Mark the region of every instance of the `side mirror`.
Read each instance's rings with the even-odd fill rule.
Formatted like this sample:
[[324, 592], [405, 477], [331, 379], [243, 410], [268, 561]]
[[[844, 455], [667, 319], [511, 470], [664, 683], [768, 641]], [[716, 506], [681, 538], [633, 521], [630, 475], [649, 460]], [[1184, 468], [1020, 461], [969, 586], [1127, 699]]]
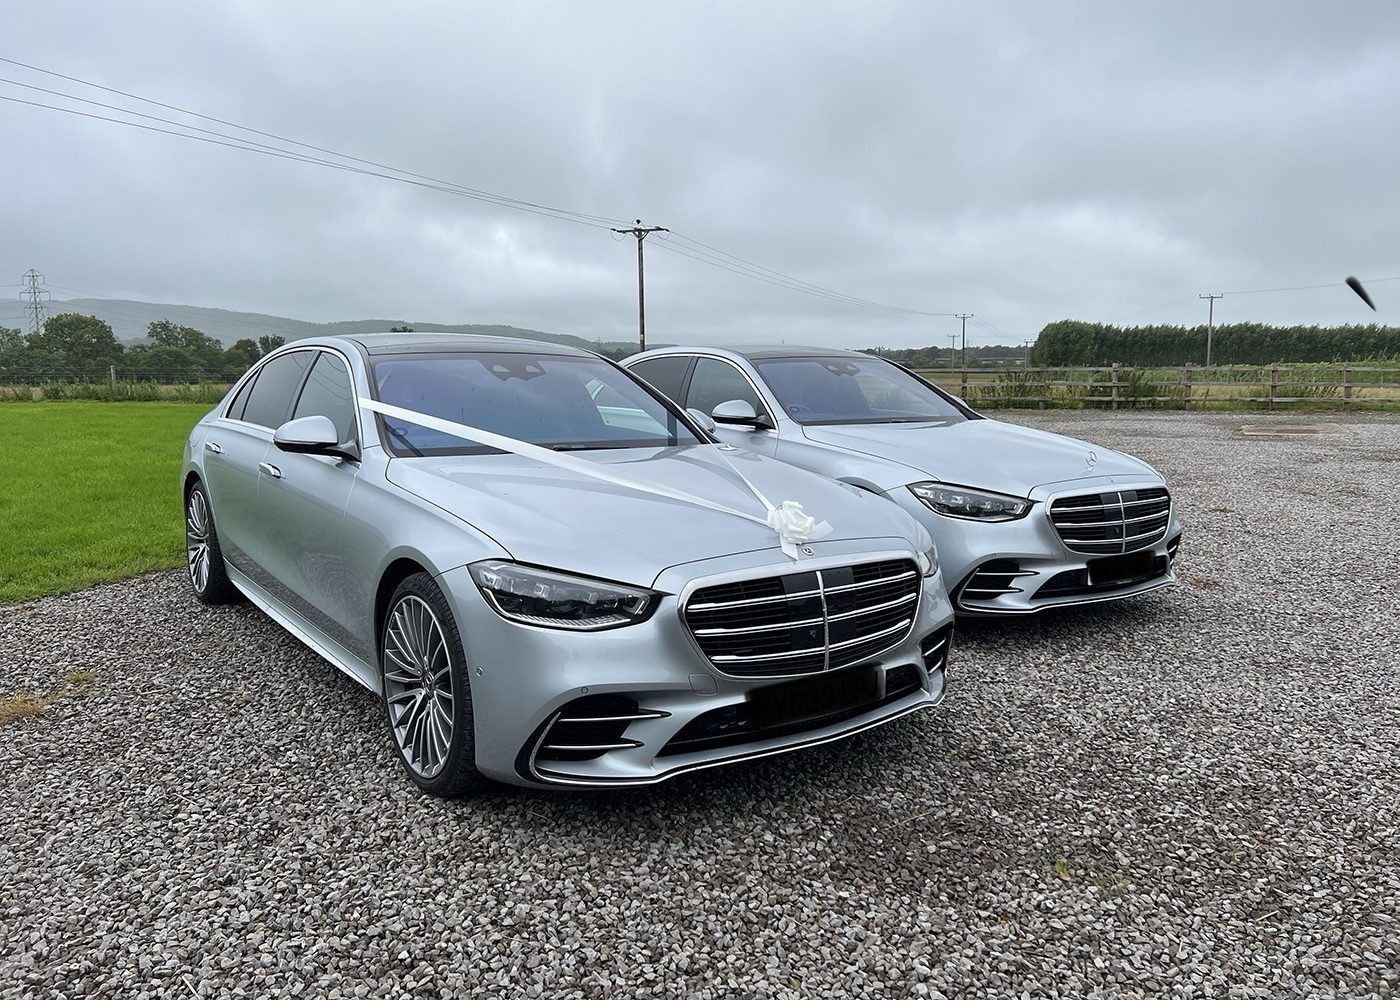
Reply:
[[718, 424], [743, 425], [756, 429], [771, 429], [773, 425], [767, 417], [760, 417], [749, 402], [737, 399], [723, 402], [715, 406], [712, 412], [713, 420]]
[[349, 459], [359, 459], [353, 447], [340, 444], [335, 426], [325, 415], [311, 415], [286, 422], [274, 432], [274, 444], [280, 450], [291, 453], [316, 454]]
[[697, 408], [688, 408], [686, 412], [702, 429], [711, 434], [716, 431], [716, 424], [710, 415]]

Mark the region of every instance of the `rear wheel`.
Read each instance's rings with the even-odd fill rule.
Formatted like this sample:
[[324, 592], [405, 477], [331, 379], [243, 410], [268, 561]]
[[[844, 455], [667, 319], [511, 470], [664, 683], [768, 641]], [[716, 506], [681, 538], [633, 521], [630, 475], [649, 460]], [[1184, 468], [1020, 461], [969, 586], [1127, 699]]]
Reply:
[[422, 790], [434, 796], [453, 797], [476, 791], [490, 783], [475, 767], [474, 723], [470, 687], [461, 638], [450, 610], [437, 585], [427, 573], [415, 573], [404, 580], [392, 596], [384, 622], [381, 646], [382, 691], [390, 737], [410, 779]]
[[187, 564], [188, 576], [197, 599], [206, 604], [222, 604], [234, 601], [238, 592], [228, 577], [213, 519], [212, 510], [204, 484], [197, 480], [188, 492], [185, 503]]

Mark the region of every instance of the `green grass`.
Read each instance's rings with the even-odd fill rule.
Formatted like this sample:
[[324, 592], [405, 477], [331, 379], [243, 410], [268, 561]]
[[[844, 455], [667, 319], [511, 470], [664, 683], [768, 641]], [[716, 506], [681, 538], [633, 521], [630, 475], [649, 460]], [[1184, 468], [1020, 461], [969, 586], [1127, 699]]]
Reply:
[[0, 605], [79, 588], [183, 564], [183, 527], [179, 481], [183, 443], [191, 426], [210, 408], [206, 404], [73, 402], [0, 406], [0, 464], [4, 482], [0, 492]]

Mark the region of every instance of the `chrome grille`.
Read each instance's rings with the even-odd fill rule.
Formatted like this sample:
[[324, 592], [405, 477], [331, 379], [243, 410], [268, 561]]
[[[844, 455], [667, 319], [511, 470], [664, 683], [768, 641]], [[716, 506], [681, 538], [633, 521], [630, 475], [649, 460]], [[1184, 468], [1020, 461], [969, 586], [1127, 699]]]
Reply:
[[1166, 488], [1153, 487], [1077, 495], [1057, 498], [1051, 504], [1050, 517], [1062, 541], [1073, 551], [1098, 555], [1124, 553], [1151, 546], [1163, 537], [1168, 527], [1171, 501]]
[[911, 632], [917, 610], [921, 583], [916, 565], [907, 559], [806, 571], [703, 588], [690, 596], [684, 611], [685, 621], [703, 652], [720, 671], [736, 676], [752, 677], [810, 673], [858, 662], [896, 645]]

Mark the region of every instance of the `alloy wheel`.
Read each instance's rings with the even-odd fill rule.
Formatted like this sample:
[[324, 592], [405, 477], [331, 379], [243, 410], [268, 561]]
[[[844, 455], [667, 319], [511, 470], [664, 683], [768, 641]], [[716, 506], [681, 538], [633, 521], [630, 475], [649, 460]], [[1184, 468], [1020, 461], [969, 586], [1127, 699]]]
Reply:
[[435, 777], [445, 766], [452, 743], [454, 724], [454, 698], [451, 664], [447, 643], [439, 621], [426, 601], [408, 593], [390, 610], [384, 645], [384, 680], [391, 727], [403, 757], [416, 774], [424, 778]]
[[208, 585], [211, 561], [210, 552], [210, 521], [208, 504], [202, 490], [195, 489], [190, 492], [186, 509], [186, 541], [188, 569], [193, 586], [198, 593], [203, 593]]

